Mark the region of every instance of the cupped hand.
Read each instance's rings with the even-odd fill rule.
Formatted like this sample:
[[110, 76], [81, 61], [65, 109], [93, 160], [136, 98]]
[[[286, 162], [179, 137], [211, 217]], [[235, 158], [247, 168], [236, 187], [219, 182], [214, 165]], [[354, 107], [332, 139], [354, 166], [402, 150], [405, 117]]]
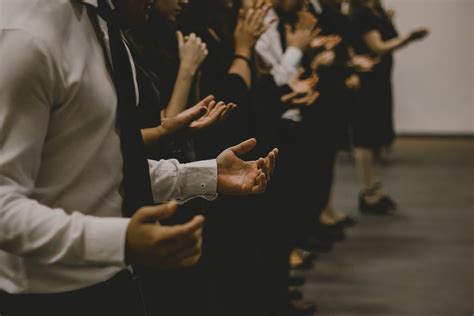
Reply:
[[195, 265], [200, 259], [202, 251], [202, 232], [204, 221], [204, 217], [198, 215], [188, 222], [183, 224], [171, 226], [164, 226], [159, 222], [170, 217], [176, 212], [177, 205], [174, 201], [166, 204], [155, 206], [144, 207], [138, 210], [131, 219], [127, 228], [126, 237], [125, 255], [127, 264], [139, 264], [154, 268], [169, 269], [173, 269], [189, 267]]
[[218, 177], [217, 189], [219, 193], [230, 195], [247, 195], [263, 193], [266, 189], [276, 164], [276, 160], [278, 153], [278, 149], [272, 150], [265, 158], [261, 158], [256, 161], [245, 161], [238, 157], [245, 154], [254, 148], [257, 143], [255, 139], [249, 139], [238, 145], [229, 148], [224, 151], [217, 157]]

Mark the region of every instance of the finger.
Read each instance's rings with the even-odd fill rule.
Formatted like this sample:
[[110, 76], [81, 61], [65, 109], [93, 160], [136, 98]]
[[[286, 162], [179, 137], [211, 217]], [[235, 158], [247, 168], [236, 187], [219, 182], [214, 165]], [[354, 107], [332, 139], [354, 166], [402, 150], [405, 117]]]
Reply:
[[[161, 246], [166, 248], [166, 253], [170, 253], [170, 256], [174, 256], [180, 259], [189, 256], [193, 255], [193, 253], [190, 253], [190, 249], [194, 248], [201, 245], [202, 241], [202, 229], [200, 229], [194, 233], [190, 235], [177, 238], [165, 241], [161, 243]], [[185, 257], [184, 254], [188, 254]]]
[[193, 257], [200, 254], [202, 249], [202, 236], [198, 236], [192, 240], [188, 240], [186, 244], [183, 243], [180, 248], [178, 247], [173, 247], [175, 248], [170, 250], [170, 255], [174, 257], [176, 259], [180, 261], [187, 258], [192, 257]]
[[195, 42], [199, 47], [202, 43], [202, 42], [201, 38], [196, 36], [195, 41]]
[[235, 146], [228, 148], [232, 151], [237, 155], [242, 155], [248, 152], [254, 148], [256, 146], [257, 142], [255, 138], [251, 138]]
[[209, 106], [211, 102], [215, 99], [213, 95], [210, 95], [208, 96], [197, 103], [196, 105], [205, 107], [209, 109]]
[[214, 112], [211, 114], [213, 121], [219, 119], [222, 115], [228, 108], [229, 107], [224, 104], [220, 106], [215, 108]]
[[286, 103], [290, 101], [292, 99], [297, 95], [297, 92], [292, 92], [282, 96], [281, 99], [282, 102]]
[[195, 33], [191, 33], [190, 35], [189, 33], [188, 40], [193, 40], [194, 41], [197, 37]]
[[216, 108], [217, 107], [223, 105], [221, 104], [225, 104], [221, 101], [218, 102], [214, 101], [213, 100], [212, 104], [209, 105], [209, 113], [212, 113]]
[[177, 203], [173, 201], [162, 205], [154, 206], [144, 207], [137, 211], [135, 215], [141, 223], [154, 223], [161, 220], [171, 217], [175, 213], [177, 209]]
[[222, 113], [220, 117], [222, 119], [223, 119], [227, 118], [232, 111], [237, 107], [236, 105], [231, 103], [232, 104], [228, 104], [224, 111]]
[[177, 31], [176, 33], [178, 42], [178, 45], [181, 47], [184, 43], [185, 40], [184, 39], [183, 35], [181, 31]]
[[268, 162], [266, 158], [259, 158], [257, 162], [257, 168], [261, 170], [265, 175], [266, 177], [269, 173], [268, 164]]
[[256, 181], [256, 185], [254, 185], [252, 189], [252, 193], [256, 194], [263, 193], [266, 189], [267, 185], [267, 181], [266, 176], [262, 173], [261, 173], [257, 176]]
[[268, 156], [268, 165], [269, 175], [272, 175], [275, 168], [276, 162], [276, 154], [273, 152], [275, 151], [271, 151]]
[[195, 266], [199, 261], [201, 257], [201, 254], [198, 255], [193, 257], [191, 257], [187, 258], [181, 261], [178, 265], [181, 268], [187, 268]]

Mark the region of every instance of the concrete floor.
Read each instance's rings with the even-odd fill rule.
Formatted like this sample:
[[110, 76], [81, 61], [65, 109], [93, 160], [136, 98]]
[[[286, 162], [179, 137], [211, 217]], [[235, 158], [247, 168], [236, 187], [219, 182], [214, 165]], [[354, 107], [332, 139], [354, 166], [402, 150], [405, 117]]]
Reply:
[[347, 231], [347, 240], [336, 245], [333, 252], [321, 256], [311, 271], [304, 272], [308, 280], [304, 287], [305, 299], [317, 301], [320, 310], [318, 316], [457, 316], [470, 316], [474, 314], [474, 139], [451, 139], [405, 138], [398, 141], [385, 164], [383, 175], [386, 190], [399, 201], [400, 211], [395, 215], [388, 218], [357, 214], [356, 204], [358, 184], [352, 160], [347, 155], [341, 154], [337, 167], [336, 205], [339, 210], [348, 212], [359, 220], [359, 224]]

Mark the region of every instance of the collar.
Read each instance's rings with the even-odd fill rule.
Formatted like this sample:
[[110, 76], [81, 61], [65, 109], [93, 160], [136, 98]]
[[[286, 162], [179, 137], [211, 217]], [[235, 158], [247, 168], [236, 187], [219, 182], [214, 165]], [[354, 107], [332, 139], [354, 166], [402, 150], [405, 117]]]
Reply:
[[310, 1], [314, 9], [317, 14], [321, 14], [323, 10], [322, 9], [321, 2], [320, 4], [319, 0], [312, 0]]
[[80, 2], [84, 4], [86, 4], [97, 8], [98, 6], [98, 0], [77, 0]]
[[[84, 4], [90, 5], [97, 8], [98, 6], [98, 1], [105, 1], [103, 0], [77, 0], [80, 2]], [[113, 0], [105, 0], [108, 4], [111, 7], [109, 8], [115, 9], [115, 7], [112, 1]]]

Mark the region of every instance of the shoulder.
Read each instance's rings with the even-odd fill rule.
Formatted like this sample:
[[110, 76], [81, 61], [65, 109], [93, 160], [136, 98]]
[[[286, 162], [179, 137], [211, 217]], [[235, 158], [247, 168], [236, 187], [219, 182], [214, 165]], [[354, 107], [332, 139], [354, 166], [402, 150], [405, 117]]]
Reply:
[[84, 5], [78, 0], [0, 0], [0, 30], [16, 30], [18, 33], [27, 34], [37, 42], [41, 42], [46, 46], [61, 44], [63, 41], [65, 33], [71, 31], [71, 25], [82, 19], [87, 13]]

